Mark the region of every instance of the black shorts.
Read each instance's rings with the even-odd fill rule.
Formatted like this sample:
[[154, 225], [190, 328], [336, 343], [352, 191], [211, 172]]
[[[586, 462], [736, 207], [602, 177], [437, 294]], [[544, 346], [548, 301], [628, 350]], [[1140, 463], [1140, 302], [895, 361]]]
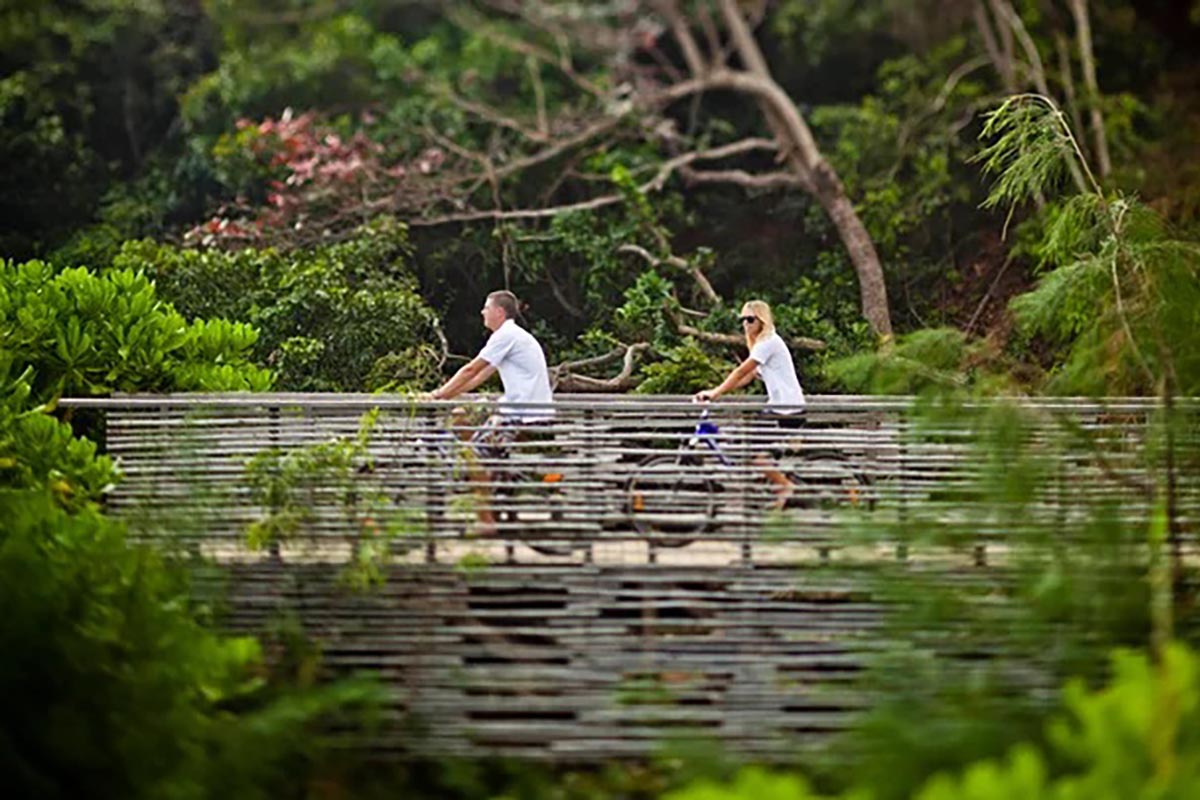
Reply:
[[763, 413], [764, 418], [774, 420], [779, 428], [791, 430], [803, 428], [807, 423], [806, 414], [803, 412], [792, 414], [779, 414], [768, 412]]
[[[797, 430], [805, 427], [807, 423], [806, 415], [804, 412], [789, 414], [773, 413], [764, 411], [759, 414], [760, 421], [779, 430]], [[783, 457], [786, 449], [782, 443], [769, 449], [770, 455], [777, 460]]]

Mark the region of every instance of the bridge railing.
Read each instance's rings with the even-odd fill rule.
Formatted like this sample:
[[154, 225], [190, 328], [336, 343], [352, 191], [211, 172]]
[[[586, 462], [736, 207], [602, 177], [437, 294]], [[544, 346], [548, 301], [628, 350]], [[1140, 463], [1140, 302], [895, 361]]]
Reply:
[[[1153, 402], [1050, 400], [1016, 402], [1026, 426], [977, 428], [960, 415], [910, 413], [910, 398], [811, 397], [806, 428], [792, 431], [760, 423], [758, 401], [736, 399], [711, 406], [712, 440], [728, 464], [695, 431], [700, 410], [684, 398], [562, 397], [552, 423], [509, 445], [505, 455], [477, 452], [464, 442], [492, 410], [487, 400], [420, 404], [397, 396], [267, 395], [152, 396], [63, 401], [79, 414], [102, 414], [107, 448], [127, 473], [108, 502], [138, 535], [180, 541], [223, 561], [221, 569], [198, 572], [197, 585], [226, 599], [225, 626], [259, 634], [299, 620], [305, 635], [319, 641], [323, 670], [335, 675], [369, 669], [386, 683], [389, 699], [368, 747], [443, 755], [501, 755], [575, 761], [650, 756], [663, 741], [696, 735], [758, 758], [785, 758], [849, 726], [874, 700], [861, 672], [889, 642], [893, 595], [879, 591], [880, 560], [904, 555], [920, 580], [957, 587], [989, 604], [1004, 603], [1014, 572], [1004, 559], [1016, 534], [1066, 537], [1100, 507], [1147, 527], [1164, 484]], [[1107, 558], [1042, 543], [1038, 556], [1054, 550], [1136, 582], [1144, 565], [1126, 536]], [[1012, 679], [1031, 697], [1055, 697], [1059, 681], [1039, 652], [1021, 653]], [[364, 545], [394, 551], [372, 592], [347, 591], [344, 578]], [[1197, 475], [1179, 468], [1176, 506], [1186, 535], [1194, 536]], [[776, 512], [763, 458], [795, 479], [795, 495]], [[927, 529], [942, 523], [965, 535], [952, 559], [925, 544]], [[976, 644], [943, 656], [967, 670], [1008, 644]], [[478, 506], [486, 501], [497, 515], [496, 536], [479, 536]], [[513, 490], [496, 472], [523, 469], [536, 478]], [[860, 561], [852, 552], [859, 523], [873, 531]], [[1000, 503], [1011, 483], [1012, 509]]]
[[[282, 546], [318, 558], [341, 558], [366, 537], [398, 551], [436, 560], [439, 542], [503, 543], [509, 559], [521, 552], [588, 560], [595, 544], [622, 544], [652, 561], [667, 551], [710, 551], [706, 558], [745, 559], [798, 546], [828, 553], [848, 520], [867, 520], [902, 531], [906, 516], [961, 518], [982, 471], [1004, 472], [1007, 464], [980, 460], [975, 429], [960, 418], [914, 417], [910, 398], [812, 396], [801, 428], [781, 428], [754, 397], [697, 406], [684, 397], [564, 396], [553, 404], [553, 416], [535, 425], [491, 428], [494, 400], [476, 397], [435, 403], [388, 395], [278, 394], [188, 395], [63, 400], [63, 406], [103, 412], [106, 450], [116, 457], [126, 476], [110, 497], [111, 508], [150, 536], [170, 532], [224, 557], [254, 557], [248, 543], [278, 554]], [[1064, 398], [1017, 402], [1030, 423], [1012, 449], [1038, 453], [1040, 471], [1025, 524], [1057, 526], [1092, 499], [1120, 499], [1120, 514], [1143, 516], [1153, 500], [1144, 434], [1157, 405], [1137, 398], [1105, 402]], [[1006, 535], [1003, 515], [978, 521], [979, 546]], [[1194, 486], [1184, 482], [1184, 510], [1190, 512]], [[521, 414], [545, 416], [551, 409], [528, 407]]]

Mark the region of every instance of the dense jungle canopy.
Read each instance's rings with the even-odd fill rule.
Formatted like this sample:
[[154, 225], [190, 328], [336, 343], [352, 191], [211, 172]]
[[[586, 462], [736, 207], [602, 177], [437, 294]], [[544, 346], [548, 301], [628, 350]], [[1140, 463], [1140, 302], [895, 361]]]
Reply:
[[[1032, 391], [1061, 375], [1090, 315], [1103, 315], [1103, 287], [1029, 296], [1015, 315], [1008, 303], [1078, 261], [1088, 247], [1054, 235], [1074, 195], [1129, 200], [1152, 215], [1172, 242], [1194, 236], [1200, 211], [1197, 147], [1199, 10], [1189, 2], [1093, 0], [798, 0], [794, 2], [401, 2], [393, 0], [113, 0], [52, 3], [8, 0], [1, 13], [0, 253], [17, 262], [38, 258], [59, 268], [142, 270], [183, 316], [247, 323], [261, 331], [251, 358], [276, 371], [276, 387], [298, 389], [426, 388], [482, 341], [477, 309], [487, 291], [507, 286], [530, 304], [529, 321], [548, 349], [559, 389], [681, 391], [706, 383], [739, 357], [733, 314], [745, 297], [772, 301], [811, 390], [879, 389], [883, 366], [838, 360], [891, 342], [929, 367], [892, 389], [911, 389], [922, 380], [973, 381], [985, 372]], [[991, 182], [977, 156], [987, 113], [1018, 92], [1052, 101], [1079, 150], [1051, 145], [1064, 162], [1043, 188], [987, 208]], [[1059, 383], [1060, 391], [1154, 392], [1142, 369]], [[1112, 360], [1130, 347], [1110, 340]]]

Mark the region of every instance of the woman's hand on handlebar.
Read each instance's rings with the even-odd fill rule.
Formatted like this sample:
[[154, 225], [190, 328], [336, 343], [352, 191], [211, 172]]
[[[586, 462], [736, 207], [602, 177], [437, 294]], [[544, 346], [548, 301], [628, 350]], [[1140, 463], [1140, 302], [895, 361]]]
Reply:
[[702, 403], [711, 401], [716, 399], [716, 395], [715, 391], [710, 389], [711, 390], [704, 390], [696, 393], [692, 398], [693, 402]]

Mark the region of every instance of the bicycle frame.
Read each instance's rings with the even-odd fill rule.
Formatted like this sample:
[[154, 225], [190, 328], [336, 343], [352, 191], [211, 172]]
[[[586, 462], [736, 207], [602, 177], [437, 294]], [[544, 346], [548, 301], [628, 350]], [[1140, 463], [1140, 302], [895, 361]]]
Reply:
[[697, 450], [702, 446], [707, 447], [708, 451], [716, 456], [722, 466], [731, 467], [735, 466], [734, 460], [727, 456], [719, 445], [720, 429], [716, 423], [710, 420], [710, 409], [704, 407], [694, 428], [693, 435], [680, 445], [680, 451]]

